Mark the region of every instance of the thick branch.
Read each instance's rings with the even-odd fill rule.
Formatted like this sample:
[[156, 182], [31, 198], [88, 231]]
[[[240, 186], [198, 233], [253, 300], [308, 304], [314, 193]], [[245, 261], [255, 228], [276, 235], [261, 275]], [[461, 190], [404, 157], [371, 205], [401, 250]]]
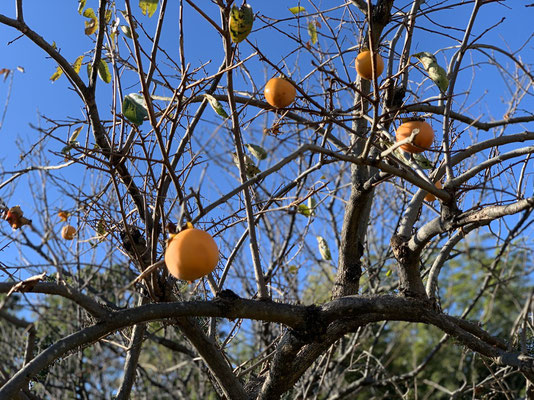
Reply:
[[[40, 282], [27, 292], [48, 294], [59, 295], [73, 301], [92, 315], [99, 319], [105, 319], [110, 315], [110, 311], [91, 297], [82, 293], [76, 289], [69, 286], [50, 282]], [[11, 288], [17, 284], [16, 282], [0, 282], [0, 293], [7, 293]]]
[[[487, 357], [491, 357], [504, 365], [518, 366], [523, 369], [528, 367], [529, 363], [519, 359], [517, 354], [504, 352], [501, 348], [500, 342], [472, 323], [444, 315], [429, 308], [427, 302], [395, 296], [376, 296], [372, 297], [348, 296], [329, 302], [313, 313], [317, 319], [310, 322], [310, 308], [305, 306], [281, 304], [268, 301], [256, 301], [237, 298], [209, 301], [150, 304], [130, 309], [113, 312], [109, 318], [59, 340], [36, 357], [7, 382], [0, 391], [0, 398], [9, 398], [19, 391], [26, 381], [56, 360], [77, 347], [90, 344], [111, 333], [129, 326], [149, 321], [190, 316], [224, 317], [232, 319], [245, 318], [281, 323], [291, 327], [297, 332], [311, 332], [310, 325], [315, 329], [321, 324], [325, 327], [336, 321], [358, 321], [366, 323], [388, 320], [430, 323], [455, 337], [463, 344]], [[358, 328], [353, 324], [347, 324], [338, 334], [343, 334]]]

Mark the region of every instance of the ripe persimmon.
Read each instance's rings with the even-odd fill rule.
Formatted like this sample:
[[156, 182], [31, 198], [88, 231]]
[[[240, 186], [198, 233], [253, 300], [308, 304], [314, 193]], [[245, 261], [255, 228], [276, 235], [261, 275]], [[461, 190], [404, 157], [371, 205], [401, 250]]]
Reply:
[[211, 235], [205, 231], [193, 228], [189, 228], [182, 231], [172, 237], [168, 242], [164, 258], [168, 270], [174, 277], [191, 282], [208, 274], [214, 270], [219, 260], [219, 253], [217, 245], [215, 241]]
[[414, 119], [403, 123], [396, 129], [396, 141], [398, 142], [411, 136], [413, 130], [418, 129], [419, 131], [414, 138], [412, 143], [407, 143], [399, 147], [404, 151], [412, 153], [420, 153], [431, 147], [434, 140], [434, 132], [432, 128], [428, 123], [421, 119]]
[[294, 101], [296, 94], [296, 90], [292, 83], [285, 79], [276, 77], [269, 80], [266, 85], [264, 91], [265, 98], [268, 103], [272, 106], [276, 108], [284, 108], [290, 105]]
[[[424, 200], [428, 202], [432, 202], [436, 200], [436, 196], [430, 193], [427, 193], [425, 197], [424, 196]], [[435, 184], [436, 188], [441, 189], [442, 189], [442, 185], [441, 181], [436, 181]]]
[[74, 237], [76, 233], [76, 228], [70, 225], [65, 225], [62, 229], [61, 234], [62, 238], [66, 240], [72, 240]]
[[[371, 58], [371, 54], [370, 50], [364, 50], [358, 54], [355, 61], [355, 65], [358, 75], [367, 80], [371, 80], [373, 76], [372, 71]], [[382, 58], [378, 52], [375, 52], [374, 56], [375, 72], [375, 78], [381, 75], [384, 69], [384, 63]]]

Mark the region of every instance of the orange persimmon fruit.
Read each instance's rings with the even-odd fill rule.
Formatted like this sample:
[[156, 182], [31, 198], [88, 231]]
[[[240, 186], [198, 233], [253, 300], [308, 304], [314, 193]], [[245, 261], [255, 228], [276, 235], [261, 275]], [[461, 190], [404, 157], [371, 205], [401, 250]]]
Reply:
[[266, 85], [264, 91], [264, 95], [267, 102], [272, 106], [276, 108], [283, 108], [287, 107], [292, 104], [295, 98], [296, 94], [296, 90], [292, 83], [287, 80], [283, 78], [276, 77], [269, 80]]
[[[373, 76], [372, 71], [371, 58], [371, 54], [370, 50], [364, 50], [358, 54], [355, 61], [355, 65], [358, 75], [367, 80], [371, 80]], [[384, 63], [382, 57], [376, 51], [374, 55], [375, 67], [375, 76], [376, 78], [381, 75], [384, 69]]]
[[193, 228], [183, 230], [168, 240], [164, 257], [165, 263], [168, 270], [174, 277], [191, 282], [208, 274], [214, 270], [219, 260], [219, 253], [217, 245], [215, 241], [211, 235], [205, 231]]
[[[428, 202], [432, 202], [436, 200], [436, 196], [430, 193], [427, 193], [425, 197], [424, 196], [424, 200]], [[442, 185], [441, 181], [436, 181], [435, 184], [436, 188], [441, 189], [442, 189]]]
[[413, 119], [403, 123], [396, 129], [396, 141], [398, 142], [410, 137], [414, 129], [420, 130], [414, 138], [412, 143], [406, 143], [399, 147], [406, 152], [415, 153], [420, 153], [430, 148], [434, 140], [434, 132], [432, 128], [428, 123], [421, 119]]

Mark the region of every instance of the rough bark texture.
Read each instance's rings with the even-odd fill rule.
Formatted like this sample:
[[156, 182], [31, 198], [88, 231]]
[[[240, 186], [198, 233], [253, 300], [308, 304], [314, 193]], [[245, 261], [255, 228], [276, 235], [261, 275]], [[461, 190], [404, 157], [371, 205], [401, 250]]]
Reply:
[[416, 252], [409, 249], [408, 244], [408, 239], [398, 235], [394, 235], [391, 240], [391, 246], [398, 263], [397, 266], [400, 283], [400, 290], [405, 296], [421, 298], [426, 298], [426, 293], [419, 270], [420, 266], [420, 252]]
[[[345, 209], [339, 252], [338, 269], [331, 298], [336, 298], [348, 295], [358, 294], [359, 282], [362, 272], [361, 258], [363, 253], [365, 239], [373, 197], [373, 190], [362, 191], [361, 189], [370, 176], [370, 168], [356, 165], [351, 165], [351, 193]], [[363, 150], [366, 142], [360, 137], [352, 135], [350, 155], [359, 156]], [[368, 101], [362, 96], [355, 94], [354, 104], [359, 107], [360, 112], [367, 114], [369, 106]], [[361, 118], [354, 121], [353, 129], [364, 138], [367, 128], [367, 121]], [[361, 93], [369, 93], [370, 87], [369, 81], [361, 80]]]
[[362, 272], [362, 260], [365, 238], [373, 196], [373, 190], [365, 191], [361, 191], [353, 187], [351, 195], [346, 207], [341, 237], [340, 255], [337, 275], [333, 290], [332, 298], [336, 298], [344, 296], [357, 294], [359, 289], [359, 282]]

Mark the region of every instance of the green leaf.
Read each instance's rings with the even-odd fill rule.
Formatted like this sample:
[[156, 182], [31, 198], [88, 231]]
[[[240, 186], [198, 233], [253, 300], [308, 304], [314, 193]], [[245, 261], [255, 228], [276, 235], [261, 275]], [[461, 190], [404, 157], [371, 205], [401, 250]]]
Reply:
[[148, 15], [148, 17], [152, 17], [158, 6], [158, 0], [140, 0], [139, 3], [139, 7], [141, 8], [143, 15]]
[[436, 58], [432, 53], [426, 52], [422, 52], [411, 55], [419, 60], [428, 74], [431, 80], [437, 85], [441, 92], [445, 93], [449, 85], [449, 81], [445, 69], [438, 64]]
[[208, 94], [204, 94], [204, 97], [209, 101], [210, 105], [215, 112], [220, 116], [224, 118], [228, 118], [228, 115], [218, 100], [212, 96]]
[[49, 79], [54, 82], [63, 74], [63, 70], [58, 66], [56, 69], [56, 71]]
[[306, 12], [305, 8], [300, 6], [295, 6], [297, 7], [293, 7], [289, 8], [289, 11], [295, 15], [299, 13], [303, 13]]
[[252, 155], [259, 160], [263, 160], [267, 158], [267, 152], [261, 147], [257, 145], [253, 144], [245, 144], [245, 145]]
[[84, 56], [85, 55], [80, 55], [75, 61], [73, 65], [73, 69], [79, 74], [79, 73], [81, 67]]
[[308, 31], [311, 41], [311, 43], [315, 45], [317, 42], [317, 34], [316, 25], [314, 21], [312, 21], [308, 23]]
[[78, 3], [79, 3], [78, 6], [78, 11], [80, 15], [81, 15], [84, 8], [86, 4], [86, 0], [79, 0]]
[[312, 211], [307, 205], [303, 204], [299, 204], [297, 210], [297, 212], [307, 217], [309, 217], [312, 215]]
[[429, 160], [424, 156], [421, 154], [413, 154], [413, 157], [416, 163], [423, 169], [432, 169], [433, 167], [433, 165], [430, 160]]
[[78, 145], [78, 142], [77, 142], [73, 144], [68, 144], [68, 145], [63, 147], [61, 151], [61, 153], [65, 155], [69, 154], [71, 149], [74, 148], [75, 145]]
[[106, 83], [110, 83], [111, 81], [111, 76], [107, 63], [103, 60], [101, 59], [99, 64], [98, 67], [98, 76]]
[[229, 27], [231, 39], [234, 43], [238, 43], [244, 40], [248, 36], [252, 29], [253, 25], [254, 15], [251, 6], [247, 4], [243, 4], [239, 9], [234, 5], [231, 10], [230, 14], [229, 23]]
[[389, 268], [388, 271], [386, 273], [386, 277], [387, 277], [391, 276], [392, 272], [391, 268], [390, 270]]
[[146, 105], [144, 99], [140, 94], [136, 93], [132, 93], [125, 96], [123, 100], [122, 107], [122, 112], [125, 118], [126, 118], [131, 122], [136, 125], [142, 125], [144, 118], [148, 116]]
[[[129, 38], [132, 39], [132, 32], [130, 26], [126, 25], [121, 25], [120, 28], [124, 35]], [[135, 31], [135, 36], [136, 38], [140, 36]]]

